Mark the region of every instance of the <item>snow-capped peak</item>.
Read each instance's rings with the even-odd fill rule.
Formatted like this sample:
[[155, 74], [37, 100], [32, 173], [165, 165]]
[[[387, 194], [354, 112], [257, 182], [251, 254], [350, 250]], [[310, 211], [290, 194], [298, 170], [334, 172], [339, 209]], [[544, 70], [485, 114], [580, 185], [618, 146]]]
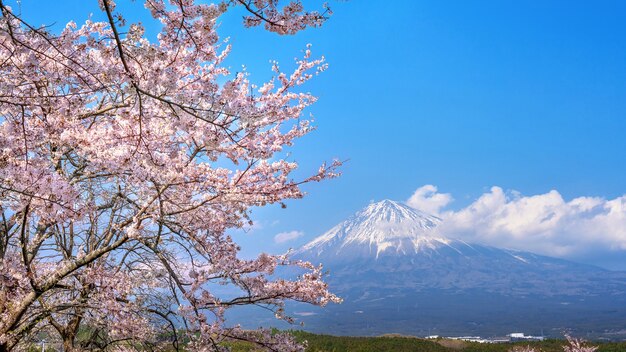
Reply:
[[[446, 239], [438, 237], [435, 232], [435, 228], [441, 222], [440, 218], [425, 213], [398, 202], [390, 200], [384, 200], [369, 205], [346, 220], [304, 246], [301, 251], [311, 251], [318, 254], [332, 252], [336, 254], [357, 254], [345, 252], [359, 252], [363, 254], [375, 254], [377, 258], [382, 252], [389, 252], [408, 253], [415, 252], [424, 247], [432, 248], [450, 242]], [[365, 248], [366, 253], [362, 253]]]

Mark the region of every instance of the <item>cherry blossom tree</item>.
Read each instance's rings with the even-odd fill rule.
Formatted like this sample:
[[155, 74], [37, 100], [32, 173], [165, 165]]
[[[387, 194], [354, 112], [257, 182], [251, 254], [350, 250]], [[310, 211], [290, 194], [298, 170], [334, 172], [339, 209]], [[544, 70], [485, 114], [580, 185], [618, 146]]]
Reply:
[[597, 350], [599, 348], [596, 346], [587, 346], [584, 340], [575, 338], [568, 335], [566, 335], [566, 337], [568, 344], [563, 346], [563, 348], [564, 352], [593, 352]]
[[[227, 339], [252, 341], [269, 350], [284, 351], [302, 349], [288, 336], [264, 330], [251, 331], [228, 325], [223, 316], [229, 308], [244, 305], [261, 305], [273, 311], [278, 318], [289, 320], [282, 308], [286, 299], [321, 305], [338, 301], [322, 280], [322, 268], [281, 255], [262, 254], [254, 260], [238, 258], [239, 247], [226, 232], [250, 223], [249, 208], [302, 197], [301, 184], [336, 176], [339, 162], [324, 164], [307, 178], [295, 179], [292, 175], [298, 164], [287, 159], [283, 150], [313, 129], [302, 113], [316, 98], [300, 89], [301, 85], [326, 67], [323, 58], [314, 59], [308, 47], [292, 72], [284, 72], [274, 63], [275, 78], [258, 86], [251, 83], [246, 73], [231, 74], [223, 63], [230, 49], [216, 34], [216, 19], [227, 10], [243, 10], [245, 27], [262, 25], [269, 31], [287, 35], [322, 24], [330, 10], [307, 12], [298, 0], [280, 6], [277, 0], [234, 0], [213, 4], [198, 4], [191, 0], [145, 0], [145, 9], [163, 26], [156, 41], [148, 40], [140, 23], [128, 24], [112, 0], [98, 0], [105, 22], [68, 23], [60, 34], [31, 25], [0, 0], [0, 213], [0, 352], [17, 348], [25, 338], [42, 327], [53, 328], [62, 339], [65, 350], [76, 350], [75, 339], [80, 326], [94, 333], [89, 342], [100, 348], [135, 349], [164, 327], [176, 333], [183, 326], [194, 350], [220, 350]], [[291, 281], [272, 276], [279, 266], [300, 267], [301, 275]], [[232, 285], [239, 294], [220, 298], [211, 287], [215, 285]]]

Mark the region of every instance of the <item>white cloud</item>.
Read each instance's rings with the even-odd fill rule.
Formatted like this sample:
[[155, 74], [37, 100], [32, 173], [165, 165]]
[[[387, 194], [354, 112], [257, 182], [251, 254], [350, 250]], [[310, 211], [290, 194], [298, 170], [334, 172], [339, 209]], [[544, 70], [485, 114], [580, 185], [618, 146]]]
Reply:
[[[587, 254], [601, 250], [626, 250], [626, 195], [612, 199], [597, 197], [580, 197], [567, 201], [555, 190], [539, 195], [524, 196], [517, 192], [505, 192], [499, 187], [493, 187], [470, 204], [459, 210], [440, 211], [448, 203], [451, 195], [438, 193], [435, 187], [428, 185], [418, 189], [410, 200], [421, 190], [429, 191], [426, 197], [420, 197], [420, 201], [407, 204], [423, 210], [417, 204], [425, 205], [425, 209], [435, 209], [437, 214], [444, 220], [439, 230], [443, 236], [474, 242], [559, 256], [571, 256]], [[432, 204], [427, 203], [432, 199]]]
[[283, 232], [279, 233], [274, 236], [274, 239], [275, 243], [281, 244], [290, 241], [294, 240], [304, 235], [303, 231], [299, 231], [293, 230], [295, 231]]
[[431, 214], [439, 214], [440, 209], [448, 205], [453, 199], [451, 195], [446, 193], [437, 193], [437, 187], [432, 185], [424, 185], [416, 190], [410, 198], [406, 202], [409, 206]]

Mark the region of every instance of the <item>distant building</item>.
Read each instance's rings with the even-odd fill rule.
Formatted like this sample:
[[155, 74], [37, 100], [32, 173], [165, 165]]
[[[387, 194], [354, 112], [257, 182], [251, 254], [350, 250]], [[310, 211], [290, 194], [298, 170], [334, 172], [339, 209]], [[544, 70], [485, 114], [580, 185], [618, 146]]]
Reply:
[[507, 343], [511, 342], [511, 340], [510, 336], [506, 336], [504, 337], [493, 337], [489, 338], [490, 342], [493, 343]]
[[450, 337], [450, 339], [467, 341], [468, 342], [488, 343], [490, 342], [490, 341], [479, 336], [462, 336], [460, 337]]
[[545, 337], [541, 336], [538, 336], [526, 335], [523, 333], [511, 333], [507, 335], [510, 339], [511, 342], [524, 341], [543, 341]]

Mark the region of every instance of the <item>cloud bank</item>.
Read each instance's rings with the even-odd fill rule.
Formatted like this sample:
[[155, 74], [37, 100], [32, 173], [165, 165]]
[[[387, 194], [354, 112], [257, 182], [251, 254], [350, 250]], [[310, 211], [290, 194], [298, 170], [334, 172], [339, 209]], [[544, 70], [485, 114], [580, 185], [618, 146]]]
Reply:
[[440, 193], [434, 185], [426, 185], [417, 189], [406, 203], [412, 207], [439, 216], [444, 220], [439, 230], [442, 235], [467, 241], [514, 249], [526, 250], [554, 256], [571, 256], [582, 255], [603, 250], [626, 250], [626, 195], [613, 199], [606, 199], [598, 197], [580, 197], [566, 201], [556, 189], [544, 194], [525, 196], [517, 192], [505, 192], [501, 187], [493, 187], [466, 207], [458, 210], [445, 210], [453, 199], [450, 194]]
[[303, 231], [299, 231], [293, 230], [295, 231], [283, 232], [279, 233], [274, 236], [274, 239], [275, 243], [280, 244], [294, 240], [304, 235]]

